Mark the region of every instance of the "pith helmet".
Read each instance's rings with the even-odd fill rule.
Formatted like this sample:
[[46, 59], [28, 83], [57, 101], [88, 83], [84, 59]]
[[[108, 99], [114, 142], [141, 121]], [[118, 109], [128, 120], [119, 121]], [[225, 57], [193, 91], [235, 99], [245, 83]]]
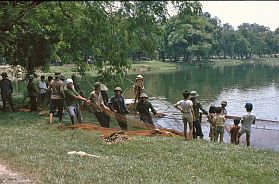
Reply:
[[137, 74], [136, 79], [143, 79], [143, 76], [142, 75], [138, 75]]
[[226, 101], [222, 101], [221, 104], [222, 105], [227, 105], [227, 102]]
[[61, 77], [61, 72], [55, 72], [55, 77]]
[[122, 93], [122, 89], [119, 87], [117, 87], [113, 90], [116, 91], [121, 91]]
[[99, 82], [95, 82], [95, 86], [94, 84], [95, 87], [100, 87], [101, 85], [101, 83]]
[[140, 96], [140, 98], [148, 98], [148, 96], [144, 93], [143, 92]]
[[101, 84], [101, 91], [107, 91], [109, 89], [103, 84]]
[[199, 96], [199, 94], [195, 91], [191, 91], [190, 94], [190, 98], [194, 98]]
[[74, 82], [73, 81], [71, 78], [69, 78], [64, 82], [65, 84], [66, 85], [67, 85]]
[[35, 77], [33, 75], [29, 75], [28, 78], [30, 80], [34, 79]]

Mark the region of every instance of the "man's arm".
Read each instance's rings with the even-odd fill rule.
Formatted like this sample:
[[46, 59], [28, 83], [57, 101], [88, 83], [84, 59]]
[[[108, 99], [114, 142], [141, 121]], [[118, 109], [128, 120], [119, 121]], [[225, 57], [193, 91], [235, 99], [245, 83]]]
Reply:
[[199, 109], [204, 113], [202, 114], [208, 115], [208, 112], [204, 109], [200, 103], [199, 104]]
[[156, 115], [157, 115], [157, 111], [156, 111], [151, 103], [150, 104], [150, 108], [153, 114]]

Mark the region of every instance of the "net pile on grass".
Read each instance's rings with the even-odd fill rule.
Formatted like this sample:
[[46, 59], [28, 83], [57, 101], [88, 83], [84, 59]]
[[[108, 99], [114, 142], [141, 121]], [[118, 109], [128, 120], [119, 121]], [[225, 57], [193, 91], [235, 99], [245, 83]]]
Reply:
[[120, 132], [115, 132], [109, 135], [101, 135], [100, 137], [109, 144], [118, 143], [126, 141], [131, 140], [131, 137], [127, 136], [129, 135], [126, 135], [124, 131], [118, 131]]
[[162, 129], [144, 130], [137, 130], [119, 131], [118, 129], [114, 128], [105, 128], [100, 126], [96, 124], [89, 123], [86, 123], [82, 124], [71, 125], [65, 126], [60, 128], [67, 129], [81, 129], [89, 131], [99, 132], [101, 135], [106, 136], [110, 136], [116, 133], [122, 132], [121, 133], [121, 134], [131, 136], [155, 136], [174, 137], [178, 137], [183, 136], [183, 133], [173, 130], [166, 129]]

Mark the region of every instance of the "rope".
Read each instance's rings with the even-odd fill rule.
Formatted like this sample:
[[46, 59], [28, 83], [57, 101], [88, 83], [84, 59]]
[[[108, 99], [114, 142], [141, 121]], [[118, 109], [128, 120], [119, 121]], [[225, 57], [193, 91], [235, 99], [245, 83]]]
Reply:
[[[279, 121], [274, 120], [260, 119], [256, 119], [256, 121], [263, 121], [270, 122], [279, 123]], [[238, 116], [226, 115], [226, 118], [229, 119], [239, 119], [242, 118]]]

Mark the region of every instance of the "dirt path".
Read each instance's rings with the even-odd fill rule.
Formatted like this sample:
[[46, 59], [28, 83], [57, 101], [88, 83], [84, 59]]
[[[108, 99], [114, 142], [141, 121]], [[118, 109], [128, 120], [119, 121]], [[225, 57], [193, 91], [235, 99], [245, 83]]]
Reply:
[[28, 179], [20, 174], [21, 173], [14, 172], [9, 169], [6, 165], [0, 164], [0, 183], [7, 184], [29, 184], [34, 183], [29, 179]]

